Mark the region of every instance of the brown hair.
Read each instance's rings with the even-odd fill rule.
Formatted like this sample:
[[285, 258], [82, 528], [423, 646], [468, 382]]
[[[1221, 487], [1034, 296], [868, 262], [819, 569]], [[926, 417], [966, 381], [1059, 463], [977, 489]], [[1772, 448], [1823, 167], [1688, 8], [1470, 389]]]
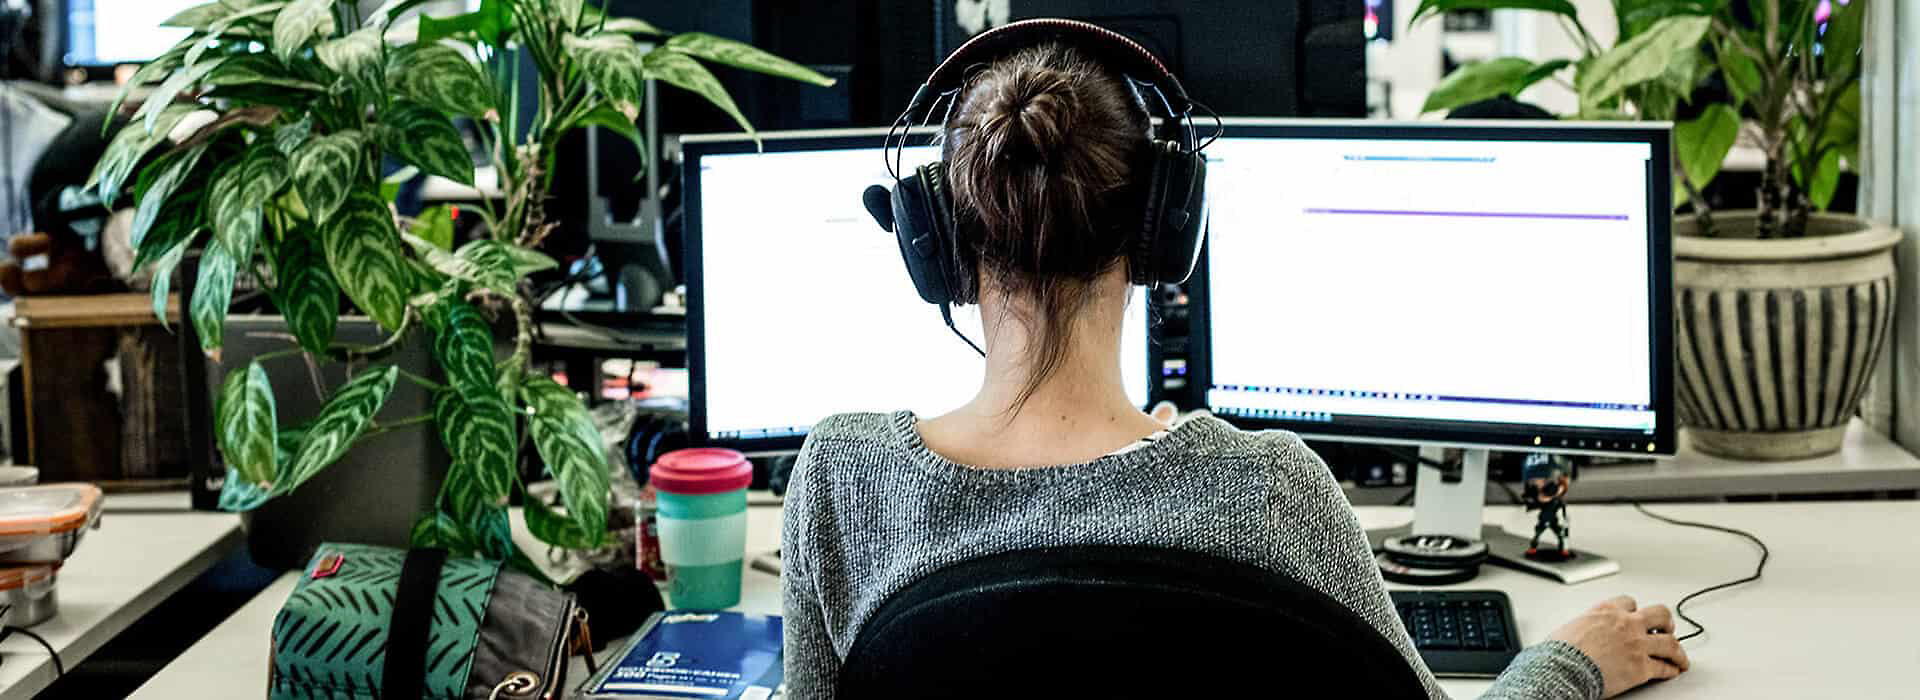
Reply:
[[971, 75], [944, 130], [943, 155], [948, 168], [957, 225], [954, 282], [956, 301], [977, 302], [982, 283], [1027, 306], [1012, 309], [1029, 330], [1031, 369], [1015, 410], [1060, 366], [1071, 340], [1072, 320], [1091, 298], [1090, 287], [1098, 277], [1123, 260], [1141, 219], [1132, 175], [1147, 145], [1148, 116], [1123, 78], [1071, 48], [1052, 44], [1026, 49], [995, 61]]

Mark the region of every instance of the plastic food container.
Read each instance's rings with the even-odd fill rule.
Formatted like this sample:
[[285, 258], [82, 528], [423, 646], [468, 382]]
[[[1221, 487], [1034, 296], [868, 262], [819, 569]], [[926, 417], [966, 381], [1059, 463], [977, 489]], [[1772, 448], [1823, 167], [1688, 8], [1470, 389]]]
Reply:
[[26, 627], [44, 622], [57, 614], [56, 576], [59, 564], [0, 567], [0, 606], [4, 606], [4, 613], [0, 615], [0, 623], [7, 626]]
[[82, 483], [68, 483], [0, 489], [0, 564], [37, 563], [60, 563], [74, 551], [87, 529], [97, 523], [101, 511], [102, 491], [95, 485]]

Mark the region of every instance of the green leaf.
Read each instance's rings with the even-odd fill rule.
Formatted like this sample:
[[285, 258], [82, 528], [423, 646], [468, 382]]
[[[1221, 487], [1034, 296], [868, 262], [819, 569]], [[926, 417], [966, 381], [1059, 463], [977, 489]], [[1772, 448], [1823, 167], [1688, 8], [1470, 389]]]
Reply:
[[322, 246], [331, 272], [349, 298], [383, 327], [393, 331], [401, 328], [405, 315], [405, 306], [413, 280], [397, 247], [397, 231], [386, 203], [365, 190], [355, 190], [332, 218], [322, 222]]
[[424, 209], [414, 220], [408, 232], [412, 235], [427, 241], [443, 251], [451, 251], [454, 232], [453, 214], [456, 206], [443, 204]]
[[1617, 41], [1629, 39], [1661, 20], [1669, 17], [1687, 15], [1704, 16], [1713, 14], [1723, 0], [1614, 0], [1614, 10], [1618, 27]]
[[1578, 18], [1577, 10], [1569, 0], [1422, 0], [1410, 19], [1410, 23], [1419, 21], [1430, 15], [1437, 15], [1459, 10], [1474, 9], [1513, 9], [1542, 11], [1560, 15], [1577, 22]]
[[635, 124], [635, 119], [620, 111], [609, 104], [601, 103], [596, 108], [581, 116], [579, 120], [569, 127], [594, 126], [605, 128], [625, 138], [633, 145], [640, 156], [643, 164], [652, 157], [647, 147], [643, 136]]
[[358, 131], [347, 130], [312, 139], [292, 154], [290, 164], [294, 185], [315, 222], [328, 222], [348, 196], [362, 171], [363, 148], [362, 137]]
[[603, 34], [589, 38], [567, 35], [565, 45], [570, 56], [576, 61], [595, 87], [610, 100], [630, 107], [642, 103], [645, 73], [641, 51], [630, 37], [619, 34]]
[[[660, 36], [666, 33], [653, 25], [641, 19], [630, 17], [613, 17], [607, 19], [601, 27], [601, 31], [628, 34], [638, 34], [652, 36]], [[599, 10], [591, 10], [587, 13], [590, 20]]]
[[[138, 68], [116, 94], [107, 111], [108, 114], [119, 114], [121, 107], [132, 92], [142, 86], [163, 80], [184, 65], [184, 57], [194, 39], [190, 37]], [[112, 122], [108, 121], [103, 123], [103, 129]]]
[[1836, 192], [1842, 170], [1841, 153], [1837, 150], [1830, 149], [1825, 151], [1811, 178], [1804, 179], [1804, 186], [1809, 198], [1817, 210], [1825, 211], [1832, 202]]
[[1723, 42], [1719, 45], [1718, 54], [1719, 67], [1735, 100], [1743, 103], [1763, 90], [1764, 85], [1762, 74], [1756, 63], [1746, 54], [1733, 47], [1730, 42]]
[[1732, 107], [1723, 103], [1715, 103], [1707, 106], [1698, 118], [1676, 124], [1674, 129], [1675, 151], [1688, 181], [1695, 189], [1704, 188], [1717, 175], [1728, 153], [1737, 139], [1740, 126], [1740, 117]]
[[411, 234], [402, 234], [402, 238], [431, 269], [449, 278], [470, 282], [483, 287], [492, 288], [505, 285], [510, 289], [514, 281], [482, 268], [473, 261], [448, 252], [432, 242]]
[[239, 263], [233, 255], [224, 248], [216, 237], [207, 244], [200, 259], [196, 283], [189, 306], [189, 314], [199, 337], [201, 347], [210, 359], [218, 360], [223, 340], [224, 324]]
[[271, 43], [274, 53], [284, 60], [292, 58], [314, 38], [333, 34], [336, 26], [333, 14], [333, 0], [294, 0], [276, 16], [273, 26]]
[[150, 294], [155, 316], [164, 328], [171, 329], [168, 311], [171, 282], [175, 270], [192, 243], [192, 236], [184, 236], [161, 254], [155, 262], [152, 270]]
[[[309, 112], [296, 121], [285, 124], [275, 129], [272, 135], [275, 146], [284, 154], [290, 157], [294, 155], [301, 146], [305, 144], [311, 135], [313, 124], [313, 114]], [[293, 166], [297, 169], [297, 162]]]
[[1660, 78], [1684, 53], [1700, 51], [1700, 43], [1711, 23], [1710, 17], [1681, 16], [1663, 19], [1641, 34], [1621, 43], [1597, 57], [1580, 71], [1577, 83], [1582, 105], [1601, 105], [1618, 96], [1629, 87]]
[[[162, 119], [162, 114], [173, 109], [175, 97], [184, 90], [199, 83], [203, 77], [226, 61], [225, 57], [218, 57], [177, 71], [156, 87], [131, 120], [138, 123], [150, 133], [157, 131]], [[126, 128], [135, 128], [135, 124], [129, 124]]]
[[387, 400], [398, 376], [398, 368], [391, 366], [363, 372], [336, 391], [316, 417], [274, 486], [275, 494], [291, 491], [334, 462], [349, 449]]
[[1493, 98], [1515, 94], [1514, 86], [1534, 70], [1534, 63], [1523, 58], [1503, 57], [1461, 67], [1445, 77], [1429, 95], [1422, 108], [1422, 113], [1447, 110]]
[[336, 72], [369, 87], [381, 86], [382, 58], [382, 27], [367, 27], [338, 38], [325, 41], [315, 46], [315, 55], [323, 65]]
[[645, 54], [642, 61], [647, 77], [658, 79], [699, 95], [729, 115], [750, 135], [754, 135], [754, 130], [717, 78], [697, 61], [682, 53], [664, 48], [657, 48]]
[[183, 60], [185, 65], [190, 66], [197, 64], [206, 51], [215, 46], [229, 47], [254, 43], [261, 35], [254, 25], [264, 15], [278, 12], [284, 5], [281, 1], [251, 5], [217, 21], [206, 30], [206, 35], [188, 46]]
[[835, 85], [835, 80], [802, 65], [742, 42], [703, 33], [694, 32], [676, 35], [665, 43], [665, 47], [712, 62], [825, 87]]
[[277, 284], [273, 291], [275, 305], [281, 312], [302, 348], [317, 355], [324, 353], [332, 342], [339, 313], [339, 287], [329, 270], [319, 245], [310, 231], [300, 230], [291, 233], [278, 248], [275, 268]]
[[525, 502], [523, 512], [529, 531], [536, 539], [558, 547], [573, 549], [590, 549], [600, 546], [604, 540], [603, 533], [596, 533], [577, 520], [556, 512], [539, 499], [530, 497]]
[[260, 231], [266, 202], [287, 185], [289, 166], [286, 158], [269, 140], [261, 140], [254, 143], [239, 161], [225, 166], [215, 174], [209, 192], [208, 206], [216, 240], [243, 266], [250, 262]]
[[151, 149], [165, 139], [182, 118], [200, 108], [196, 105], [172, 105], [163, 109], [153, 130], [143, 130], [133, 125], [124, 126], [112, 140], [87, 181], [86, 187], [97, 187], [97, 194], [104, 203], [110, 207], [135, 167]]
[[[572, 522], [592, 545], [598, 545], [605, 536], [609, 492], [608, 466], [599, 435], [585, 407], [572, 391], [543, 376], [527, 375], [520, 388], [521, 401], [529, 410], [528, 426], [536, 448], [545, 462], [549, 473], [557, 480], [562, 501]], [[534, 510], [532, 503], [537, 499], [529, 499], [529, 513]]]
[[275, 401], [267, 374], [258, 362], [249, 362], [246, 367], [234, 369], [227, 374], [216, 402], [214, 426], [218, 445], [225, 460], [245, 481], [268, 486], [276, 474], [277, 418]]
[[[497, 392], [489, 385], [476, 393], [468, 394], [459, 389], [440, 392], [435, 401], [435, 419], [444, 444], [455, 459], [442, 495], [449, 508], [461, 511], [484, 507], [504, 507], [515, 481], [518, 443], [512, 412]], [[455, 484], [455, 472], [460, 475]]]
[[448, 113], [479, 117], [493, 109], [493, 86], [470, 61], [457, 50], [443, 45], [426, 45], [408, 53], [396, 63], [398, 69], [388, 77], [401, 94], [429, 107]]
[[1862, 48], [1863, 24], [1866, 0], [1854, 0], [1845, 4], [1833, 3], [1833, 9], [1828, 21], [1826, 30], [1820, 41], [1823, 50], [1822, 59], [1827, 75], [1834, 76], [1846, 74], [1859, 59]]
[[148, 172], [160, 168], [151, 184], [139, 195], [135, 214], [129, 235], [129, 245], [138, 251], [161, 214], [169, 200], [198, 164], [208, 148], [207, 144], [201, 144], [181, 152], [172, 154], [148, 167]]
[[269, 500], [272, 495], [271, 490], [249, 482], [234, 469], [228, 468], [217, 506], [220, 510], [231, 512], [246, 512], [257, 508]]
[[472, 307], [455, 297], [443, 300], [427, 311], [425, 315], [435, 334], [434, 350], [437, 361], [446, 374], [450, 385], [466, 400], [489, 397], [497, 398], [492, 330]]
[[211, 2], [193, 6], [177, 13], [160, 23], [161, 27], [185, 28], [203, 31], [211, 27], [213, 23], [233, 13], [234, 10], [219, 2]]
[[511, 262], [515, 277], [524, 277], [535, 272], [556, 268], [560, 264], [552, 258], [535, 250], [520, 247], [504, 243], [498, 243], [500, 247], [504, 249]]
[[282, 62], [269, 53], [252, 53], [228, 58], [215, 68], [209, 71], [200, 83], [212, 87], [220, 87], [250, 85], [263, 85], [295, 89], [311, 92], [324, 92], [327, 86], [291, 75]]
[[439, 112], [416, 103], [396, 101], [386, 114], [384, 127], [378, 133], [381, 147], [408, 163], [416, 166], [428, 174], [437, 175], [471, 186], [474, 181], [474, 167], [467, 148], [451, 122]]
[[[410, 530], [409, 543], [412, 548], [445, 549], [450, 556], [459, 557], [472, 556], [479, 548], [473, 534], [449, 514], [435, 511], [421, 516]], [[443, 481], [443, 492], [447, 488]]]
[[431, 44], [442, 39], [471, 33], [477, 41], [495, 47], [503, 47], [505, 40], [515, 27], [510, 0], [482, 0], [478, 9], [472, 12], [443, 19], [424, 15], [420, 17], [417, 42], [423, 44]]

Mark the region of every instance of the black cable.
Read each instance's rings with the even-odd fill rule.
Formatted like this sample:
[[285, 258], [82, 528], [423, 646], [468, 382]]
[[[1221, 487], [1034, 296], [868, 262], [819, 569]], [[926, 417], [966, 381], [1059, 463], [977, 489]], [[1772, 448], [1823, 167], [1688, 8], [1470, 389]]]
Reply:
[[1413, 500], [1416, 494], [1415, 488], [1409, 487], [1407, 492], [1393, 503], [1394, 506], [1404, 506]]
[[1505, 481], [1492, 481], [1501, 488], [1509, 497], [1513, 505], [1525, 505], [1525, 502], [1519, 494], [1510, 486]]
[[1706, 632], [1705, 626], [1687, 615], [1684, 611], [1685, 606], [1695, 598], [1710, 593], [1760, 580], [1770, 557], [1770, 550], [1760, 538], [1748, 532], [1734, 528], [1698, 522], [1680, 520], [1654, 513], [1636, 501], [1631, 504], [1641, 513], [1651, 518], [1673, 525], [1705, 529], [1740, 536], [1750, 541], [1758, 547], [1761, 555], [1752, 575], [1707, 587], [1690, 593], [1679, 600], [1673, 608], [1676, 615], [1694, 627], [1694, 631], [1678, 637], [1678, 641], [1683, 642]]
[[0, 628], [0, 641], [15, 633], [20, 633], [32, 639], [45, 648], [53, 662], [56, 673], [56, 679], [63, 677], [65, 673], [63, 664], [58, 653], [50, 643], [38, 634], [23, 628], [11, 626]]

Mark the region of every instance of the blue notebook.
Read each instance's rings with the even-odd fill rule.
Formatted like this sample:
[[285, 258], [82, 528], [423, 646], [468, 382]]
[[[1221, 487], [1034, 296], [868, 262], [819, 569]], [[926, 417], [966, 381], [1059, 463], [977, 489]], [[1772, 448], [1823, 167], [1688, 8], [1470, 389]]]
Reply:
[[668, 612], [654, 614], [626, 645], [616, 659], [590, 678], [577, 697], [593, 700], [675, 700], [697, 698], [708, 700], [772, 700], [779, 697], [782, 678], [782, 618], [729, 612]]

